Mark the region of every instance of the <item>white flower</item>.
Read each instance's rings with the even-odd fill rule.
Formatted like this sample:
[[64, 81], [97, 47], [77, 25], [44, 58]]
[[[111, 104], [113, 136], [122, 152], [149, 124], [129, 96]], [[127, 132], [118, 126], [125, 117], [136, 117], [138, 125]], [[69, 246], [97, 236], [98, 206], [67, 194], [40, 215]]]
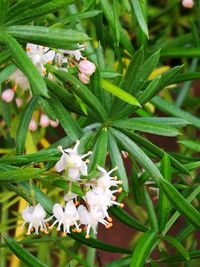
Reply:
[[91, 190], [86, 193], [85, 199], [88, 205], [89, 205], [91, 209], [95, 209], [96, 208], [103, 213], [104, 217], [105, 217], [109, 220], [107, 221], [112, 221], [112, 220], [108, 213], [108, 208], [114, 205], [121, 206], [119, 207], [124, 207], [124, 204], [122, 203], [117, 203], [119, 202], [115, 201], [116, 197], [112, 194], [123, 191], [122, 190], [122, 188], [120, 188], [116, 190], [110, 190], [108, 189], [104, 190], [103, 188], [99, 187], [95, 187], [95, 188]]
[[83, 161], [83, 157], [84, 158], [91, 154], [91, 152], [89, 152], [86, 154], [82, 155], [82, 156], [78, 154], [78, 147], [80, 143], [79, 139], [78, 141], [77, 139], [76, 144], [73, 149], [67, 149], [63, 150], [61, 146], [59, 147], [58, 147], [62, 153], [62, 155], [59, 161], [57, 162], [55, 167], [57, 172], [60, 172], [64, 170], [68, 171], [68, 177], [72, 180], [79, 180], [80, 178], [80, 174], [84, 175], [84, 176], [88, 174], [87, 169], [87, 164], [85, 164], [89, 161]]
[[39, 234], [38, 231], [40, 226], [40, 231], [46, 231], [44, 232], [48, 233], [45, 223], [46, 212], [45, 211], [41, 204], [37, 204], [34, 208], [34, 206], [28, 206], [22, 211], [22, 215], [24, 222], [22, 226], [22, 228], [27, 223], [29, 223], [28, 232], [27, 230], [27, 234], [28, 236], [31, 232], [32, 226], [35, 230], [35, 234]]
[[74, 56], [77, 61], [79, 61], [82, 57], [83, 59], [82, 53], [81, 55], [81, 51], [85, 50], [85, 46], [83, 45], [78, 45], [79, 47], [79, 49], [75, 50], [62, 50], [63, 53], [66, 54]]
[[30, 85], [28, 80], [24, 74], [18, 69], [9, 77], [10, 82], [11, 81], [14, 81], [15, 85], [20, 87], [23, 91], [24, 90], [30, 89]]
[[70, 233], [70, 226], [76, 225], [76, 231], [78, 232], [82, 231], [81, 230], [78, 225], [77, 222], [79, 219], [79, 215], [77, 210], [75, 206], [73, 201], [72, 200], [66, 203], [65, 209], [63, 212], [63, 209], [61, 205], [57, 203], [53, 206], [53, 215], [56, 219], [54, 223], [50, 226], [50, 230], [54, 225], [58, 223], [57, 230], [60, 231], [61, 229], [62, 224], [63, 226], [63, 234]]
[[76, 200], [78, 195], [70, 191], [68, 191], [64, 196], [64, 200], [67, 201], [75, 199]]
[[26, 46], [26, 48], [27, 54], [33, 63], [39, 71], [43, 76], [46, 74], [46, 67], [45, 69], [44, 65], [49, 64], [51, 64], [55, 57], [55, 51], [51, 50], [47, 47], [42, 46], [34, 44], [28, 43]]
[[118, 181], [117, 178], [118, 177], [111, 177], [110, 174], [116, 170], [117, 170], [117, 167], [114, 168], [108, 172], [103, 168], [99, 166], [97, 166], [97, 169], [101, 172], [102, 176], [100, 176], [100, 177], [97, 181], [97, 185], [98, 187], [102, 187], [104, 190], [108, 189], [113, 186], [116, 187], [120, 184], [122, 184], [122, 181]]
[[55, 61], [58, 66], [61, 67], [63, 64], [68, 62], [68, 59], [64, 56], [63, 52], [64, 54], [64, 50], [60, 50], [56, 53], [55, 57]]
[[78, 208], [78, 211], [80, 219], [81, 224], [87, 225], [86, 238], [89, 238], [90, 228], [91, 230], [91, 227], [96, 234], [96, 230], [98, 223], [99, 222], [104, 225], [105, 225], [106, 228], [110, 228], [112, 225], [112, 223], [107, 222], [104, 218], [104, 214], [96, 208], [92, 209], [89, 211], [82, 205], [81, 204]]

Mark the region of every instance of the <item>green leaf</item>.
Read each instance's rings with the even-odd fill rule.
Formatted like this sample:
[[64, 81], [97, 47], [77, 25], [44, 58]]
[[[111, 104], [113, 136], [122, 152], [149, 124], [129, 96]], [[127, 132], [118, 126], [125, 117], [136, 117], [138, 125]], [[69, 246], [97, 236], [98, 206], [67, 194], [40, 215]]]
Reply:
[[89, 172], [95, 170], [96, 170], [97, 166], [99, 166], [103, 167], [105, 163], [107, 151], [108, 139], [108, 135], [107, 128], [103, 128], [98, 137], [95, 145], [92, 151], [92, 155], [90, 159], [89, 170]]
[[167, 136], [175, 136], [179, 134], [178, 130], [170, 126], [163, 124], [158, 124], [151, 121], [151, 122], [141, 120], [138, 118], [132, 118], [128, 119], [118, 120], [111, 123], [112, 126], [124, 129], [128, 129], [133, 130], [150, 133], [158, 135]]
[[9, 60], [10, 56], [11, 58], [11, 53], [10, 49], [8, 49], [2, 52], [0, 52], [0, 65], [4, 63], [5, 61]]
[[192, 224], [196, 227], [199, 228], [200, 226], [200, 214], [193, 206], [189, 204], [185, 198], [176, 190], [174, 186], [165, 180], [164, 179], [160, 179], [160, 184], [164, 192], [169, 200], [182, 215]]
[[116, 171], [117, 176], [121, 179], [123, 183], [122, 185], [125, 192], [128, 192], [129, 190], [128, 179], [125, 168], [121, 154], [114, 137], [110, 134], [109, 135], [109, 152], [111, 160], [113, 167], [118, 166], [118, 168]]
[[141, 107], [140, 104], [136, 98], [120, 88], [106, 80], [102, 80], [101, 83], [102, 88], [107, 91], [121, 99], [125, 102], [130, 104], [133, 105]]
[[50, 80], [46, 78], [45, 77], [45, 81], [49, 90], [55, 95], [57, 96], [64, 106], [65, 107], [69, 109], [71, 109], [77, 113], [82, 113], [80, 108], [74, 96], [66, 90], [65, 89], [64, 87], [60, 86], [57, 82]]
[[3, 182], [19, 182], [30, 179], [38, 178], [39, 174], [41, 174], [44, 170], [37, 168], [23, 168], [25, 169], [9, 170], [4, 170], [6, 171], [1, 170], [0, 175], [0, 181]]
[[198, 72], [188, 72], [190, 73], [186, 73], [178, 75], [176, 78], [171, 81], [171, 84], [187, 81], [199, 80], [200, 78], [200, 73]]
[[69, 236], [85, 245], [90, 247], [100, 249], [102, 250], [111, 252], [116, 253], [131, 254], [131, 251], [127, 249], [122, 248], [115, 246], [112, 245], [101, 241], [90, 237], [89, 239], [86, 239], [84, 235], [81, 233], [70, 233]]
[[17, 2], [13, 5], [10, 7], [8, 12], [9, 18], [14, 17], [19, 14], [20, 14], [29, 9], [34, 8], [35, 8], [44, 4], [47, 2], [49, 2], [52, 0], [37, 0], [31, 1], [23, 0], [19, 2]]
[[81, 11], [85, 11], [93, 8], [95, 4], [95, 0], [84, 0], [84, 3]]
[[78, 13], [71, 15], [67, 16], [66, 18], [62, 19], [59, 20], [58, 23], [55, 24], [55, 26], [64, 25], [68, 23], [69, 23], [79, 20], [83, 19], [87, 19], [91, 17], [94, 17], [98, 15], [103, 12], [100, 10], [90, 10], [92, 11]]
[[[161, 232], [164, 228], [168, 219], [170, 210], [170, 203], [168, 199], [165, 195], [161, 187], [159, 193], [158, 211], [158, 215], [159, 221], [158, 219], [159, 225], [159, 229]], [[170, 182], [171, 180], [171, 164], [169, 155], [165, 153], [162, 159], [161, 164], [162, 173], [164, 178], [165, 179]]]
[[24, 263], [28, 266], [33, 267], [47, 267], [47, 265], [43, 263], [34, 256], [29, 252], [21, 246], [13, 239], [8, 236], [4, 236], [5, 241], [11, 251]]
[[147, 210], [148, 218], [150, 222], [151, 226], [151, 230], [152, 228], [156, 233], [158, 230], [158, 220], [156, 216], [153, 204], [151, 199], [147, 191], [145, 189], [144, 191], [144, 197]]
[[135, 160], [139, 162], [147, 172], [156, 182], [157, 183], [159, 183], [159, 179], [162, 179], [162, 176], [160, 172], [157, 168], [156, 166], [151, 160], [135, 143], [127, 136], [121, 132], [112, 128], [110, 130], [114, 135], [117, 139], [120, 144], [124, 147], [125, 151], [129, 152]]
[[136, 118], [131, 118], [132, 121], [144, 123], [149, 124], [155, 124], [159, 126], [159, 125], [170, 126], [176, 128], [181, 128], [189, 124], [188, 121], [185, 120], [180, 118], [162, 117], [134, 117]]
[[176, 239], [171, 236], [165, 236], [163, 239], [169, 243], [176, 248], [179, 252], [185, 259], [187, 261], [191, 260], [190, 259], [189, 253], [186, 250], [180, 242]]
[[163, 112], [171, 115], [174, 116], [185, 119], [187, 121], [198, 128], [200, 128], [200, 119], [194, 116], [189, 113], [182, 110], [171, 103], [163, 99], [158, 96], [155, 96], [151, 101], [157, 108]]
[[17, 129], [16, 140], [16, 145], [17, 153], [19, 154], [23, 154], [24, 151], [26, 138], [29, 125], [30, 122], [32, 117], [33, 112], [38, 104], [39, 96], [34, 96], [36, 97], [33, 97], [27, 106], [22, 115], [19, 125]]
[[82, 133], [82, 131], [79, 125], [75, 119], [73, 119], [69, 112], [65, 109], [60, 101], [53, 95], [52, 96], [49, 100], [50, 103], [53, 108], [54, 113], [57, 118], [61, 124], [61, 125], [66, 133], [71, 139], [71, 140], [75, 140], [74, 141], [79, 139]]
[[161, 76], [158, 76], [158, 77], [151, 81], [146, 88], [141, 94], [139, 97], [139, 98], [141, 105], [143, 105], [149, 100], [157, 93], [159, 84], [160, 82]]
[[77, 253], [72, 251], [72, 250], [68, 248], [63, 244], [60, 242], [59, 241], [56, 245], [62, 250], [69, 256], [71, 257], [81, 265], [79, 266], [86, 267], [90, 267], [90, 266], [84, 258], [82, 260], [81, 256], [77, 255]]
[[[144, 58], [144, 50], [142, 46], [141, 48], [136, 51], [133, 56], [130, 63], [129, 64], [127, 71], [126, 71], [124, 79], [121, 81], [120, 86], [123, 89], [129, 92], [130, 93], [135, 86], [135, 83], [138, 71], [142, 68], [142, 66]], [[136, 91], [136, 88], [135, 89]]]
[[[138, 144], [143, 147], [145, 148], [159, 158], [164, 156], [165, 151], [155, 145], [145, 138], [142, 137], [136, 134], [126, 131], [125, 132], [126, 134]], [[170, 155], [169, 154], [172, 165], [172, 166], [182, 173], [184, 173], [188, 175], [190, 175], [190, 174], [187, 168], [178, 161], [173, 157]]]
[[[172, 83], [177, 76], [181, 71], [183, 67], [182, 64], [181, 66], [177, 66], [172, 68], [165, 72], [159, 77], [150, 82], [150, 83], [147, 87], [142, 93], [139, 97], [139, 102], [140, 100], [142, 105], [149, 101], [149, 100], [166, 86]], [[158, 81], [158, 85], [157, 83]]]
[[10, 64], [4, 68], [0, 73], [0, 85], [1, 87], [1, 83], [8, 79], [12, 73], [14, 73], [17, 68], [16, 67], [14, 64]]
[[13, 60], [15, 61], [17, 65], [27, 77], [30, 82], [33, 95], [42, 95], [48, 97], [46, 85], [41, 75], [37, 70], [30, 59], [26, 54], [22, 47], [21, 46], [13, 37], [8, 34], [4, 32], [0, 32], [0, 41], [7, 45], [10, 49], [11, 51]]
[[66, 82], [70, 82], [72, 85], [72, 92], [74, 92], [97, 114], [100, 120], [106, 120], [107, 116], [107, 114], [104, 108], [99, 101], [89, 89], [82, 83], [76, 78], [72, 75], [66, 72], [59, 70], [55, 70], [55, 74], [61, 79]]
[[32, 8], [28, 9], [23, 12], [18, 14], [12, 18], [5, 24], [8, 25], [12, 25], [25, 24], [34, 20], [38, 19], [47, 14], [54, 12], [59, 9], [68, 5], [74, 2], [74, 0], [51, 0], [53, 1], [48, 1], [48, 3], [41, 5], [33, 9]]
[[[36, 163], [55, 160], [59, 159], [59, 151], [56, 149], [48, 149], [50, 150], [45, 149], [47, 150], [42, 150], [36, 153], [33, 153], [24, 155], [14, 156], [4, 157], [0, 158], [0, 163], [15, 165], [24, 165], [32, 163]], [[65, 144], [67, 145], [66, 141]]]
[[188, 148], [190, 148], [190, 149], [195, 151], [200, 152], [200, 143], [192, 140], [180, 140], [182, 141], [177, 141], [182, 144]]
[[188, 48], [178, 47], [166, 47], [168, 48], [163, 48], [161, 51], [161, 57], [164, 58], [193, 58], [200, 57], [200, 52], [199, 48], [194, 48], [186, 47]]
[[118, 219], [118, 220], [127, 225], [130, 227], [142, 232], [146, 232], [148, 229], [147, 227], [130, 215], [125, 211], [122, 208], [114, 206], [109, 209], [109, 213]]
[[6, 21], [9, 5], [9, 1], [7, 0], [0, 0], [0, 5], [1, 9], [0, 16], [0, 24], [2, 24]]
[[[115, 21], [114, 16], [113, 7], [109, 2], [108, 0], [102, 0], [104, 1], [100, 1], [100, 5], [103, 11], [104, 15], [108, 22], [110, 28], [115, 32]], [[134, 51], [134, 49], [132, 44], [127, 33], [125, 31], [121, 25], [120, 26], [120, 43], [131, 55]]]
[[157, 245], [158, 241], [157, 239], [157, 235], [153, 230], [149, 230], [139, 239], [133, 253], [131, 261], [130, 267], [144, 267], [145, 263], [145, 259], [146, 260], [153, 249]]
[[[172, 256], [161, 258], [157, 261], [162, 262], [171, 262], [173, 263], [181, 261], [185, 261], [185, 257], [184, 257], [181, 255], [174, 255], [176, 256]], [[200, 250], [193, 250], [195, 251], [190, 251], [188, 252], [189, 254], [190, 259], [199, 259], [200, 257]]]
[[135, 15], [137, 19], [138, 23], [142, 30], [149, 39], [148, 32], [147, 24], [146, 22], [143, 14], [142, 9], [140, 5], [140, 1], [138, 0], [131, 0], [130, 3], [132, 4], [135, 14]]
[[113, 0], [113, 3], [114, 17], [115, 33], [116, 37], [116, 45], [119, 46], [120, 38], [120, 27], [121, 25], [119, 19], [118, 8], [117, 4], [118, 4], [117, 0]]
[[[164, 236], [174, 224], [178, 218], [179, 218], [180, 214], [177, 210], [166, 224], [164, 230], [162, 231], [162, 235]], [[200, 191], [200, 186], [197, 186], [186, 199], [187, 202], [190, 203], [199, 195]]]
[[90, 39], [86, 34], [73, 30], [67, 29], [58, 29], [39, 26], [24, 25], [19, 25], [21, 26], [13, 26], [7, 27], [5, 28], [6, 32], [7, 32], [19, 40], [32, 43], [46, 46], [54, 48], [70, 49], [74, 49], [78, 48], [77, 43], [81, 43], [86, 41]]
[[111, 262], [105, 265], [105, 267], [126, 267], [130, 266], [131, 258], [130, 256], [126, 256], [128, 257], [123, 257], [119, 259], [115, 260], [114, 260]]

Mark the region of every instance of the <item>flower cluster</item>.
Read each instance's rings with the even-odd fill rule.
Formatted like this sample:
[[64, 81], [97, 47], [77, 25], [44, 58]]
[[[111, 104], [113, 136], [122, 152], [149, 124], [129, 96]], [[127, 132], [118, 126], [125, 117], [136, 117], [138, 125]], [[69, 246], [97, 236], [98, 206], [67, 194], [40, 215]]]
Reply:
[[45, 114], [44, 113], [40, 115], [38, 123], [34, 117], [33, 116], [29, 124], [29, 131], [33, 132], [37, 130], [38, 126], [40, 126], [44, 128], [46, 128], [50, 126], [54, 128], [56, 128], [57, 127], [59, 123], [58, 120], [55, 120], [55, 121], [51, 119]]
[[[39, 229], [47, 233], [47, 228], [45, 224], [46, 222], [54, 219], [54, 221], [48, 229], [52, 229], [56, 224], [58, 231], [62, 230], [64, 236], [71, 231], [76, 232], [81, 232], [82, 230], [81, 226], [83, 225], [86, 232], [85, 238], [89, 238], [91, 229], [96, 233], [98, 223], [103, 224], [106, 228], [110, 228], [112, 225], [112, 219], [108, 213], [108, 208], [114, 205], [122, 207], [125, 206], [121, 203], [118, 203], [114, 194], [122, 191], [122, 187], [118, 187], [122, 182], [118, 180], [116, 176], [110, 176], [117, 168], [117, 167], [107, 172], [104, 168], [97, 166], [99, 173], [95, 178], [88, 180], [84, 183], [86, 193], [82, 198], [82, 202], [81, 206], [77, 200], [78, 196], [70, 191], [63, 197], [66, 202], [64, 209], [61, 204], [57, 203], [53, 206], [52, 213], [53, 215], [49, 218], [45, 220], [46, 214], [41, 204], [37, 204], [35, 207], [29, 206], [21, 213], [25, 223], [29, 223], [28, 231], [27, 234], [30, 234], [32, 227], [35, 228], [35, 233], [38, 234], [38, 229]], [[79, 141], [78, 140], [73, 148], [63, 149], [62, 147], [58, 147], [62, 154], [60, 160], [57, 162], [55, 167], [56, 171], [65, 173], [69, 182], [77, 182], [81, 181], [81, 175], [88, 176], [88, 170], [87, 166], [88, 160], [82, 160], [92, 153], [90, 152], [84, 155], [79, 155], [78, 152]]]
[[[90, 76], [94, 73], [96, 68], [94, 64], [83, 57], [81, 53], [85, 48], [84, 45], [77, 45], [80, 47], [76, 50], [58, 50], [56, 51], [44, 46], [28, 43], [26, 46], [26, 53], [42, 76], [46, 76], [50, 79], [54, 79], [51, 73], [47, 73], [47, 64], [54, 64], [55, 68], [59, 68], [67, 72], [70, 66], [76, 66], [78, 70], [78, 76], [80, 80], [84, 83], [89, 83], [90, 79]], [[13, 89], [7, 89], [2, 94], [2, 99], [7, 102], [11, 102], [14, 98], [14, 94], [17, 87], [20, 87], [23, 91], [30, 89], [30, 85], [28, 80], [25, 75], [21, 72], [22, 71], [18, 69], [9, 77], [9, 81], [13, 81], [14, 83]]]

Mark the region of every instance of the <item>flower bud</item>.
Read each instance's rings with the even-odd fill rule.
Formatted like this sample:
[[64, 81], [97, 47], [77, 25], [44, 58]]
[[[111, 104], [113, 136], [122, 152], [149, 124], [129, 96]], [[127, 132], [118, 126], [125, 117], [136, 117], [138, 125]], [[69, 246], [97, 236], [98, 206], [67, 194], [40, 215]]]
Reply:
[[48, 115], [42, 114], [40, 118], [40, 125], [45, 128], [49, 126], [50, 122], [49, 117], [47, 116]]
[[58, 127], [59, 123], [59, 121], [57, 119], [56, 121], [50, 120], [50, 123], [51, 127], [55, 128]]
[[2, 100], [8, 103], [10, 103], [14, 98], [14, 91], [11, 89], [7, 89], [5, 90], [4, 90], [1, 96]]
[[192, 8], [194, 4], [194, 1], [192, 0], [183, 0], [182, 2], [182, 6], [186, 8]]
[[96, 66], [94, 65], [95, 64], [87, 60], [82, 60], [79, 64], [79, 66], [78, 67], [80, 72], [88, 76], [90, 76], [95, 72], [96, 68]]
[[35, 119], [31, 119], [29, 126], [29, 130], [33, 132], [37, 130], [37, 125]]
[[22, 99], [18, 98], [15, 99], [15, 100], [17, 107], [21, 107], [22, 105]]
[[90, 82], [90, 78], [86, 75], [83, 73], [79, 72], [78, 75], [80, 81], [85, 84], [89, 84]]

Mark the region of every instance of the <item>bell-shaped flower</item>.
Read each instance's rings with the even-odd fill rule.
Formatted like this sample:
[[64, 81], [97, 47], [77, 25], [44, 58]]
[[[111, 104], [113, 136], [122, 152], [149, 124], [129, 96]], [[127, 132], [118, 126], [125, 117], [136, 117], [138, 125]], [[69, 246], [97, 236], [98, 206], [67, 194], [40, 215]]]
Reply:
[[90, 236], [90, 229], [92, 228], [95, 234], [97, 232], [96, 229], [99, 222], [104, 225], [105, 225], [106, 228], [110, 228], [112, 225], [113, 224], [108, 222], [104, 219], [104, 215], [103, 212], [98, 210], [98, 208], [91, 209], [89, 212], [83, 205], [81, 205], [78, 207], [78, 211], [80, 220], [80, 224], [84, 224], [87, 228], [86, 232], [86, 236], [84, 237], [89, 238]]
[[96, 68], [95, 64], [92, 62], [88, 60], [84, 59], [85, 60], [80, 61], [78, 67], [79, 68], [79, 72], [80, 72], [88, 76], [90, 76], [95, 72]]
[[56, 219], [52, 225], [48, 228], [52, 229], [54, 225], [58, 223], [57, 230], [60, 231], [61, 229], [62, 224], [63, 226], [63, 234], [70, 233], [70, 226], [71, 226], [75, 225], [78, 232], [82, 231], [81, 230], [78, 225], [77, 222], [79, 219], [79, 215], [77, 210], [74, 204], [73, 200], [72, 200], [68, 202], [67, 203], [64, 210], [63, 209], [61, 205], [57, 203], [53, 206], [53, 215]]
[[45, 128], [49, 126], [50, 122], [50, 121], [49, 117], [45, 114], [42, 114], [40, 118], [40, 125]]
[[29, 131], [33, 131], [32, 132], [36, 131], [38, 127], [36, 122], [34, 118], [32, 118], [29, 124], [29, 128], [28, 126]]
[[85, 84], [89, 84], [90, 82], [90, 77], [83, 73], [79, 72], [78, 75], [79, 80], [83, 83]]
[[122, 188], [120, 188], [116, 190], [110, 190], [108, 189], [104, 190], [103, 188], [99, 187], [95, 187], [95, 188], [87, 192], [85, 198], [86, 203], [90, 206], [91, 209], [95, 209], [96, 208], [100, 211], [102, 211], [103, 215], [109, 220], [107, 221], [112, 221], [112, 220], [108, 213], [108, 208], [114, 205], [121, 206], [119, 207], [124, 207], [124, 205], [123, 203], [119, 203], [116, 201], [116, 197], [112, 194], [123, 191], [122, 190]]
[[39, 228], [40, 226], [40, 231], [48, 232], [46, 227], [45, 222], [46, 213], [43, 207], [38, 203], [35, 207], [33, 206], [28, 206], [22, 211], [22, 215], [24, 222], [22, 226], [22, 228], [27, 223], [29, 223], [27, 234], [28, 235], [31, 233], [32, 227], [35, 229], [35, 234], [39, 234]]
[[116, 187], [120, 184], [122, 184], [122, 181], [117, 180], [117, 177], [115, 176], [113, 177], [109, 175], [116, 170], [117, 170], [117, 167], [114, 168], [108, 172], [103, 168], [99, 166], [97, 166], [97, 169], [100, 171], [101, 175], [98, 179], [97, 182], [97, 187], [100, 187], [104, 189], [104, 190], [108, 189], [113, 186]]
[[63, 50], [61, 51], [65, 54], [72, 55], [78, 62], [82, 57], [83, 59], [82, 53], [81, 55], [81, 51], [85, 50], [85, 46], [83, 45], [79, 45], [78, 44], [79, 48], [75, 50]]
[[59, 161], [57, 162], [55, 167], [57, 172], [62, 172], [60, 171], [66, 170], [68, 174], [69, 179], [74, 180], [79, 180], [80, 178], [80, 174], [84, 175], [84, 176], [88, 174], [87, 167], [87, 162], [89, 161], [83, 161], [84, 158], [91, 154], [91, 152], [86, 153], [88, 154], [80, 155], [78, 153], [78, 147], [80, 143], [79, 139], [78, 141], [77, 139], [76, 144], [73, 149], [67, 149], [63, 150], [61, 146], [59, 147], [58, 147], [62, 153], [62, 155]]
[[44, 65], [49, 64], [51, 64], [55, 57], [55, 51], [51, 50], [47, 47], [42, 46], [34, 44], [29, 43], [26, 45], [26, 49], [28, 57], [29, 57], [40, 73], [44, 76], [46, 73], [46, 69], [44, 66]]

